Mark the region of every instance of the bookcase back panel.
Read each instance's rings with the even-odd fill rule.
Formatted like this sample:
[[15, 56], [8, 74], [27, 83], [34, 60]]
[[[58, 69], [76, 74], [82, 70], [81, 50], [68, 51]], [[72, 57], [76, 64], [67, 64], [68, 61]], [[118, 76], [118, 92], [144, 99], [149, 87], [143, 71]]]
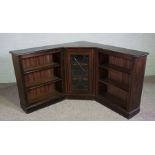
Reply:
[[35, 72], [25, 75], [25, 77], [26, 81], [31, 82], [35, 82], [35, 80], [42, 78], [49, 78], [54, 76], [54, 72], [53, 69], [46, 69], [48, 70], [44, 70]]
[[60, 68], [53, 68], [51, 69], [43, 70], [35, 72], [30, 73], [25, 75], [25, 82], [26, 86], [32, 86], [38, 84], [44, 83], [49, 81], [56, 80], [61, 78], [61, 75]]
[[47, 85], [37, 88], [33, 89], [29, 91], [28, 90], [27, 96], [29, 105], [30, 104], [31, 104], [44, 100], [54, 98], [60, 95], [62, 91], [62, 88], [58, 82], [58, 84], [54, 83], [56, 84], [51, 84]]
[[25, 57], [27, 58], [22, 57], [22, 65], [24, 70], [27, 70], [32, 68], [32, 69], [36, 67], [50, 65], [48, 64], [52, 64], [59, 63], [60, 65], [60, 59], [61, 61], [60, 57], [60, 53], [55, 53], [53, 54], [47, 54], [39, 56], [35, 55], [37, 56], [27, 57], [29, 58]]
[[118, 88], [113, 86], [109, 86], [105, 84], [101, 83], [99, 85], [98, 93], [100, 97], [104, 98], [104, 99], [116, 104], [117, 105], [120, 107], [123, 107], [121, 108], [126, 109], [127, 107], [127, 102], [128, 96], [127, 92], [124, 91]]
[[132, 61], [130, 60], [119, 57], [113, 56], [109, 56], [109, 64], [111, 65], [115, 65], [123, 68], [130, 69], [132, 68]]
[[128, 86], [129, 84], [129, 80], [130, 78], [128, 74], [122, 72], [111, 70], [110, 70], [108, 74], [109, 77], [107, 77], [111, 80], [121, 83], [123, 85], [124, 85]]
[[109, 91], [107, 92], [125, 101], [127, 101], [127, 94], [128, 96], [127, 92], [124, 91], [118, 88], [113, 86], [109, 86], [107, 91]]

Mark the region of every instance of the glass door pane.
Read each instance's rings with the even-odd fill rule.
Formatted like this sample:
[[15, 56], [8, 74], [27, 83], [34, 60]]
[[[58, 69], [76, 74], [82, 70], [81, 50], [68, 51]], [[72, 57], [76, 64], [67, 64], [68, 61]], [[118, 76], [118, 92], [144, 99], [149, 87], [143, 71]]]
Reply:
[[71, 72], [72, 84], [71, 88], [72, 86], [72, 90], [87, 90], [89, 89], [88, 76], [89, 59], [89, 56], [87, 55], [71, 55]]

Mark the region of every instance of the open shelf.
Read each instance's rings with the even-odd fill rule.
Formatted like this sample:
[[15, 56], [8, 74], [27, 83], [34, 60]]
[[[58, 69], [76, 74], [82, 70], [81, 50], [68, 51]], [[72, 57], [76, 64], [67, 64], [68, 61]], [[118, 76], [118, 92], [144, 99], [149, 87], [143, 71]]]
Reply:
[[106, 99], [107, 101], [113, 103], [111, 104], [115, 104], [123, 108], [123, 109], [127, 109], [126, 108], [127, 103], [123, 100], [109, 93], [106, 93], [98, 95], [102, 98]]
[[131, 70], [129, 69], [128, 69], [118, 66], [110, 64], [105, 64], [103, 65], [99, 65], [99, 68], [110, 70], [116, 70], [117, 71], [126, 73], [131, 74]]
[[76, 66], [80, 65], [83, 66], [87, 66], [89, 65], [85, 63], [81, 63], [77, 64], [74, 63], [71, 65]]
[[31, 82], [30, 84], [30, 82], [26, 84], [27, 89], [32, 89], [43, 86], [44, 85], [45, 85], [55, 82], [61, 81], [63, 79], [56, 77], [48, 77], [50, 78], [39, 79], [34, 82]]
[[129, 88], [128, 86], [118, 82], [105, 78], [106, 79], [100, 79], [99, 82], [101, 82], [105, 84], [114, 86], [119, 88], [123, 90], [128, 92]]
[[44, 70], [40, 70], [35, 72], [31, 72], [28, 74], [27, 74], [24, 76], [25, 80], [25, 85], [27, 89], [31, 89], [39, 87], [45, 85], [55, 82], [61, 81], [62, 80], [61, 75], [61, 70], [58, 66], [58, 68], [52, 68]]
[[38, 103], [39, 102], [45, 102], [58, 98], [62, 96], [62, 81], [61, 54], [60, 52], [56, 53], [51, 53], [43, 55], [28, 56], [28, 57], [22, 59], [22, 64], [24, 76], [26, 91], [28, 102], [31, 106]]
[[88, 77], [82, 77], [84, 78], [78, 77], [73, 77], [72, 80], [78, 80], [76, 81], [80, 80], [84, 81], [82, 80], [87, 81], [88, 81]]
[[126, 58], [121, 57], [117, 56], [110, 55], [109, 57], [109, 61], [108, 64], [116, 69], [117, 69], [123, 72], [131, 73], [132, 65], [133, 67], [132, 61]]
[[49, 84], [36, 87], [35, 87], [32, 89], [27, 90], [27, 94], [28, 102], [29, 104], [33, 104], [37, 102], [48, 100], [51, 100], [62, 96], [62, 81], [54, 83], [49, 83]]
[[98, 67], [103, 69], [110, 70], [115, 70], [117, 71], [126, 73], [131, 74], [132, 64], [132, 62], [130, 60], [126, 59], [116, 56], [109, 55], [107, 54], [99, 53], [98, 57], [100, 58], [98, 58], [99, 62]]
[[108, 83], [104, 81], [105, 82], [101, 81], [103, 82], [99, 82], [98, 91], [98, 95], [106, 100], [111, 102], [112, 103], [124, 108], [125, 109], [127, 104], [128, 92], [127, 92], [123, 90]]
[[110, 104], [116, 105], [121, 108], [125, 110], [127, 108], [127, 104], [129, 92], [129, 86], [131, 70], [131, 62], [128, 60], [115, 56], [111, 56], [107, 54], [99, 53], [98, 58], [98, 69], [99, 73], [98, 78], [98, 88], [97, 92], [99, 97], [103, 99], [103, 101], [104, 101]]
[[50, 63], [52, 64], [47, 64], [40, 66], [35, 67], [31, 67], [24, 69], [24, 74], [28, 74], [33, 72], [37, 72], [38, 71], [47, 69], [56, 67], [60, 67], [60, 64], [58, 63]]
[[58, 97], [62, 96], [63, 95], [59, 92], [57, 91], [51, 92], [53, 91], [49, 92], [46, 94], [38, 95], [31, 97], [28, 98], [29, 102], [29, 104], [34, 104], [34, 103], [42, 101], [47, 102], [47, 99], [49, 101]]
[[59, 52], [57, 53], [53, 53], [42, 55], [35, 55], [25, 58], [22, 59], [22, 65], [24, 74], [28, 74], [28, 73], [37, 71], [46, 69], [55, 67], [59, 67], [61, 63], [61, 53]]

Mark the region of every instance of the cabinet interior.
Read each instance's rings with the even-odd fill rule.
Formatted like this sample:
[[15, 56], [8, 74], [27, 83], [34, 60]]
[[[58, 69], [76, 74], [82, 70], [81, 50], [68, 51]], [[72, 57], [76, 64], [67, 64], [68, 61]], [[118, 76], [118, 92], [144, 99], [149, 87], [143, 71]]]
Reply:
[[88, 68], [89, 70], [89, 59], [88, 55], [71, 55], [71, 70], [72, 86], [71, 84], [73, 92], [75, 90], [88, 90], [89, 88], [89, 83], [88, 78], [89, 72]]

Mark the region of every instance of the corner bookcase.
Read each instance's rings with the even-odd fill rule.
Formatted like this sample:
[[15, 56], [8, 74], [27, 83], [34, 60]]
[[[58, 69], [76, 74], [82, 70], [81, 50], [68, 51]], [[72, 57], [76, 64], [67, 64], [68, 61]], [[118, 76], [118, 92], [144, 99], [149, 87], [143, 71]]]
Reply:
[[94, 100], [119, 113], [127, 118], [131, 118], [140, 111], [140, 105], [145, 69], [146, 60], [148, 53], [122, 48], [87, 42], [77, 42], [73, 43], [49, 46], [20, 50], [11, 51], [16, 77], [20, 100], [21, 106], [26, 113], [28, 113], [46, 106], [56, 103], [65, 99], [89, 99]]

